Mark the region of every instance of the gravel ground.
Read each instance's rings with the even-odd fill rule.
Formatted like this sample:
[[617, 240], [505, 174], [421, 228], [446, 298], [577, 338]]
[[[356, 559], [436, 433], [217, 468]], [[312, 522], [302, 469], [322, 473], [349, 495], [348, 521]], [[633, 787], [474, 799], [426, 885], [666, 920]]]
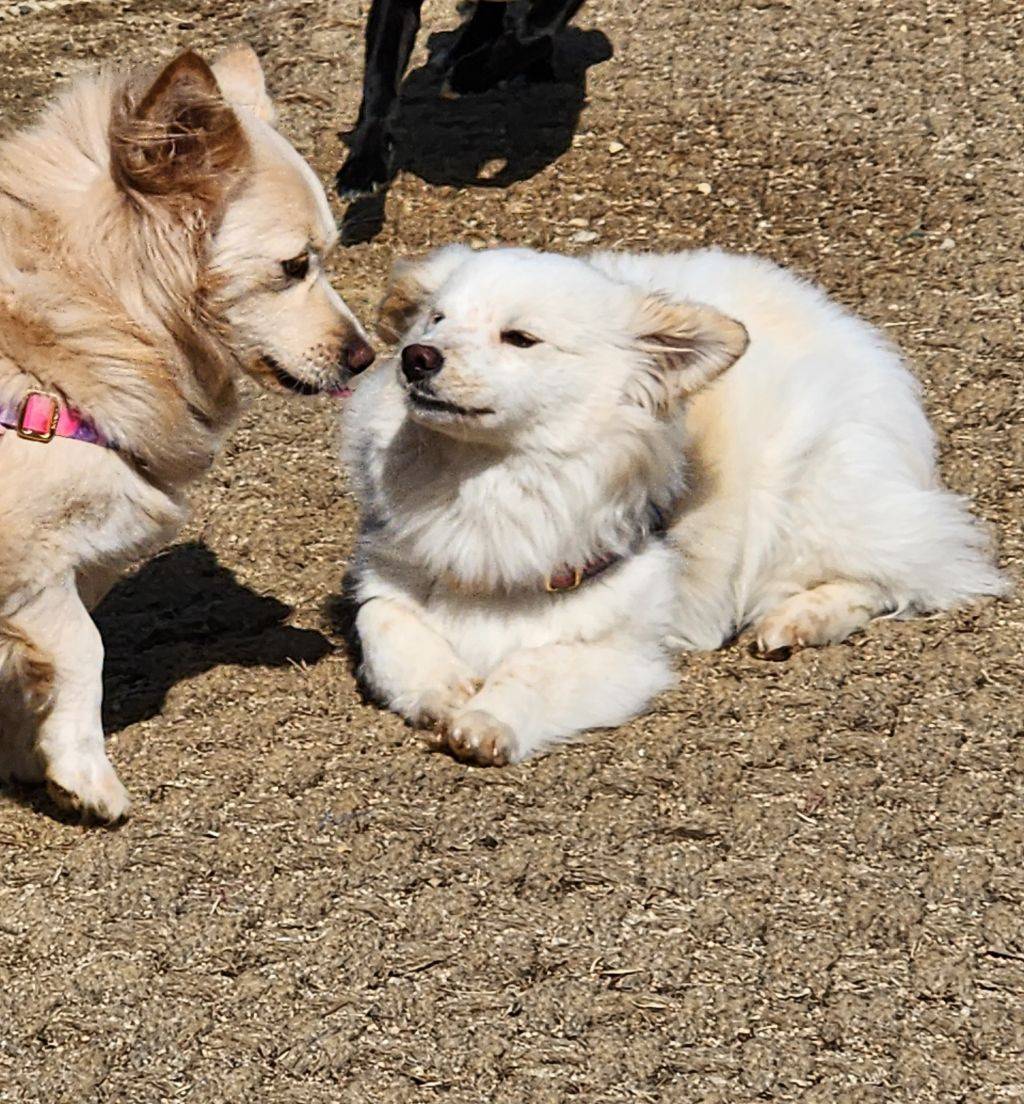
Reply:
[[[352, 541], [354, 507], [333, 459], [331, 411], [313, 403], [301, 425], [275, 397], [260, 396], [195, 498], [195, 520], [178, 545], [126, 581], [103, 609], [110, 753], [137, 801], [132, 821], [116, 832], [62, 823], [33, 792], [0, 791], [0, 1101], [550, 1104], [571, 1101], [983, 1104], [1024, 1099], [1023, 612], [1019, 596], [931, 620], [877, 624], [850, 644], [765, 665], [738, 646], [681, 662], [679, 687], [635, 724], [518, 768], [481, 772], [429, 753], [398, 720], [362, 703], [324, 601], [335, 590]], [[1022, 82], [1024, 11], [1000, 0], [592, 0], [561, 44], [563, 84], [440, 104], [426, 74], [412, 75], [403, 111], [401, 176], [385, 204], [349, 211], [335, 281], [367, 318], [392, 257], [454, 238], [567, 248], [720, 245], [763, 252], [815, 278], [894, 336], [913, 363], [941, 438], [943, 473], [997, 529], [1002, 561], [1017, 578], [1021, 557]], [[262, 52], [287, 132], [328, 180], [357, 107], [364, 1], [42, 2], [0, 3], [0, 109], [10, 125], [26, 120], [56, 85], [87, 66], [248, 38]], [[440, 0], [424, 10], [429, 31], [451, 29], [455, 4]]]

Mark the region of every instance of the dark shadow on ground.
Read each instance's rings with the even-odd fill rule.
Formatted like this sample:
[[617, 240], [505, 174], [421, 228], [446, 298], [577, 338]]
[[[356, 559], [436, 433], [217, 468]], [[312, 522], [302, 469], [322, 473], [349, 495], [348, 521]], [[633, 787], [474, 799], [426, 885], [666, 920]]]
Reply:
[[[424, 66], [409, 73], [403, 85], [399, 109], [394, 125], [396, 171], [408, 171], [435, 185], [501, 188], [533, 176], [556, 160], [570, 147], [586, 98], [587, 69], [612, 57], [612, 45], [602, 31], [570, 27], [555, 39], [554, 80], [531, 82], [521, 77], [488, 92], [452, 100], [440, 97], [444, 74], [435, 59], [452, 44], [456, 31], [432, 35], [428, 42], [430, 57]], [[347, 245], [372, 239], [384, 225], [384, 194], [352, 202], [342, 221], [342, 239]]]
[[346, 573], [339, 593], [332, 595], [323, 604], [322, 613], [327, 630], [343, 642], [345, 657], [362, 701], [383, 709], [390, 708], [366, 681], [362, 671], [363, 651], [356, 625], [356, 621], [360, 606], [355, 593], [355, 577]]
[[261, 595], [240, 583], [203, 543], [181, 544], [159, 555], [117, 585], [98, 608], [95, 617], [103, 636], [106, 652], [104, 675], [104, 729], [109, 733], [160, 714], [169, 690], [180, 681], [222, 665], [280, 667], [296, 663], [316, 663], [334, 649], [322, 633], [286, 624], [292, 608], [272, 597]]
[[326, 627], [331, 634], [342, 641], [345, 657], [351, 672], [357, 683], [361, 681], [360, 669], [363, 657], [361, 642], [356, 627], [356, 620], [360, 605], [355, 594], [355, 578], [350, 574], [346, 574], [343, 579], [340, 592], [329, 596], [322, 606], [322, 613]]

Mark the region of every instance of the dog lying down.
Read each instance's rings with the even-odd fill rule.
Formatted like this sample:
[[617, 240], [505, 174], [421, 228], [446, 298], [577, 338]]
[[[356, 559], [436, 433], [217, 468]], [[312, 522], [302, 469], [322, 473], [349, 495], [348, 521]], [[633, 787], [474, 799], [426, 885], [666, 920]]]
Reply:
[[0, 143], [0, 517], [0, 776], [47, 782], [58, 803], [104, 820], [120, 819], [129, 801], [105, 753], [101, 721], [102, 643], [88, 612], [129, 562], [151, 552], [174, 535], [184, 518], [183, 487], [209, 465], [237, 411], [236, 379], [245, 371], [273, 389], [304, 394], [339, 390], [374, 357], [356, 321], [324, 277], [321, 261], [337, 240], [334, 219], [311, 169], [273, 128], [273, 110], [255, 54], [239, 47], [210, 68], [196, 54], [186, 53], [159, 72], [111, 73], [77, 83], [35, 126]]
[[935, 470], [935, 445], [913, 379], [881, 335], [809, 285], [764, 260], [710, 250], [666, 256], [598, 254], [582, 260], [509, 248], [479, 253], [451, 245], [418, 262], [398, 264], [382, 309], [382, 333], [402, 343], [401, 356], [364, 377], [345, 413], [343, 439], [363, 512], [353, 581], [365, 684], [390, 707], [414, 724], [436, 728], [438, 745], [477, 765], [515, 762], [583, 730], [625, 722], [673, 682], [672, 649], [715, 649], [750, 625], [760, 654], [780, 658], [797, 648], [838, 643], [876, 617], [937, 610], [1005, 587], [963, 499], [942, 488]]

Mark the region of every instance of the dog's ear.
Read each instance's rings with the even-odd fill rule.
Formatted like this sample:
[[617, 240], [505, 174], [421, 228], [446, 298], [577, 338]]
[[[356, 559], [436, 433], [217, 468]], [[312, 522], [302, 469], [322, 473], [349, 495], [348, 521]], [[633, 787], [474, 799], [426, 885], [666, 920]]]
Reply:
[[646, 371], [631, 382], [629, 397], [657, 413], [663, 413], [673, 400], [687, 397], [707, 385], [737, 360], [746, 350], [749, 338], [745, 326], [708, 305], [692, 302], [674, 302], [658, 296], [643, 296], [637, 303], [634, 324], [636, 346], [646, 357]]
[[474, 251], [467, 246], [456, 244], [440, 248], [421, 258], [397, 260], [393, 265], [386, 290], [378, 310], [377, 332], [383, 340], [393, 344], [398, 341], [422, 306], [463, 262]]
[[149, 197], [188, 198], [209, 211], [217, 205], [248, 158], [248, 146], [238, 118], [223, 98], [215, 76], [204, 60], [190, 50], [171, 61], [141, 96], [127, 95], [111, 121], [112, 173], [123, 189]]
[[232, 105], [246, 108], [261, 120], [273, 126], [277, 118], [275, 107], [267, 93], [264, 74], [258, 57], [252, 48], [246, 44], [242, 43], [231, 48], [217, 58], [211, 67], [224, 98]]

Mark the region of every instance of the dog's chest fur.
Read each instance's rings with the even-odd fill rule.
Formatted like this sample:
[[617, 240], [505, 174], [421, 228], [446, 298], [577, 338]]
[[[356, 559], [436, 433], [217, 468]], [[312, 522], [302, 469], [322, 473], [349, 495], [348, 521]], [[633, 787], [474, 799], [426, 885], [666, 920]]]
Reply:
[[508, 453], [448, 439], [407, 419], [400, 391], [385, 368], [363, 384], [346, 421], [345, 436], [363, 507], [363, 552], [377, 562], [416, 573], [428, 585], [448, 580], [466, 592], [520, 594], [543, 589], [545, 577], [563, 565], [582, 564], [605, 552], [630, 553], [650, 511], [649, 487], [642, 481], [600, 472], [601, 458]]

